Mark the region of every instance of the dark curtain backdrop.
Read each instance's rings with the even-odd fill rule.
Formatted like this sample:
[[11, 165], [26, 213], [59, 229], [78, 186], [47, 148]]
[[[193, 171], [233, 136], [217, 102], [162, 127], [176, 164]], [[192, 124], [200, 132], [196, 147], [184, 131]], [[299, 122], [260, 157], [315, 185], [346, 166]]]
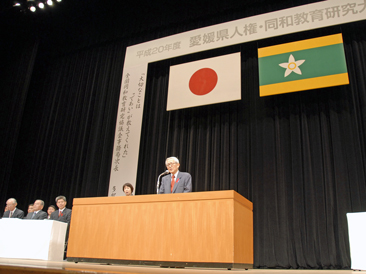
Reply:
[[123, 44], [114, 43], [106, 46], [101, 46], [96, 49], [80, 51], [66, 56], [55, 58], [45, 55], [39, 57], [34, 69], [36, 75], [32, 84], [24, 111], [23, 125], [20, 131], [16, 154], [8, 188], [8, 196], [21, 193], [21, 205], [25, 210], [26, 206], [22, 201], [29, 203], [38, 198], [45, 200], [47, 205], [54, 204], [54, 198], [61, 193], [71, 199], [75, 197], [102, 196], [107, 195], [114, 136], [114, 128], [118, 103], [124, 57]]
[[[158, 62], [149, 65], [137, 183], [137, 194], [155, 193], [155, 180], [159, 174], [165, 170], [164, 161], [167, 156], [177, 156], [181, 162], [181, 170], [192, 173], [194, 191], [235, 190], [254, 203], [254, 250], [256, 267], [313, 268], [350, 268], [350, 260], [346, 212], [366, 211], [365, 156], [365, 64], [365, 37], [359, 33], [365, 24], [357, 23], [347, 26], [330, 28], [269, 39]], [[257, 48], [265, 46], [331, 34], [343, 31], [350, 81], [350, 85], [259, 98]], [[169, 66], [204, 58], [212, 57], [233, 52], [242, 52], [242, 100], [233, 102], [166, 112]]]
[[[136, 188], [136, 194], [155, 194], [155, 184], [158, 174], [165, 170], [164, 161], [167, 156], [176, 155], [181, 161], [181, 170], [191, 172], [195, 191], [235, 190], [254, 203], [254, 250], [256, 267], [304, 268], [350, 268], [346, 212], [366, 211], [365, 156], [365, 106], [366, 98], [365, 73], [366, 47], [365, 22], [346, 25], [268, 39], [157, 62], [149, 65]], [[54, 32], [44, 26], [33, 35], [29, 34], [39, 22], [27, 27], [26, 20], [22, 24], [23, 29], [12, 32], [11, 21], [0, 21], [2, 30], [8, 28], [1, 43], [1, 90], [3, 97], [1, 112], [1, 168], [0, 205], [4, 205], [8, 197], [18, 198], [19, 207], [26, 211], [28, 204], [39, 198], [44, 200], [47, 206], [54, 203], [54, 198], [61, 194], [66, 195], [71, 206], [73, 197], [107, 196], [116, 117], [125, 51], [127, 46], [196, 28], [315, 1], [283, 1], [279, 4], [263, 0], [251, 5], [233, 1], [227, 9], [220, 10], [219, 6], [209, 6], [206, 16], [202, 17], [188, 8], [186, 21], [178, 21], [178, 13], [167, 16], [172, 24], [167, 27], [162, 16], [156, 21], [157, 14], [151, 14], [147, 21], [114, 21], [113, 16], [104, 16], [104, 9], [98, 9], [99, 17], [90, 17], [79, 26], [74, 17], [64, 17], [63, 23], [67, 25]], [[259, 98], [258, 87], [257, 48], [338, 32], [343, 33], [351, 85]], [[166, 112], [166, 99], [170, 65], [231, 53], [242, 52], [242, 100], [233, 102]], [[104, 17], [107, 24], [98, 24]], [[122, 33], [119, 23], [124, 24]], [[141, 30], [147, 24], [147, 30]], [[55, 19], [55, 12], [50, 18]]]
[[10, 38], [6, 43], [3, 39], [0, 43], [0, 51], [7, 54], [1, 54], [0, 63], [1, 94], [0, 107], [0, 156], [0, 182], [0, 193], [1, 209], [5, 203], [12, 170], [14, 164], [15, 152], [19, 139], [19, 134], [22, 125], [24, 109], [26, 102], [34, 65], [37, 54], [39, 41], [31, 35], [24, 34], [23, 38], [19, 39], [13, 35], [7, 36]]

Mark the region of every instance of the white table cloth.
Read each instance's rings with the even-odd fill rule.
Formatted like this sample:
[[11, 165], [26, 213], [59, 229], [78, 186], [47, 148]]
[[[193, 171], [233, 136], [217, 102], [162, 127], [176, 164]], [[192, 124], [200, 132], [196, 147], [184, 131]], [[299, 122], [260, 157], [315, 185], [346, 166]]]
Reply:
[[65, 239], [67, 224], [58, 221], [48, 220], [30, 220], [10, 218], [5, 218], [0, 220], [0, 257], [6, 258], [29, 259], [34, 259], [58, 261], [62, 261], [63, 259]]

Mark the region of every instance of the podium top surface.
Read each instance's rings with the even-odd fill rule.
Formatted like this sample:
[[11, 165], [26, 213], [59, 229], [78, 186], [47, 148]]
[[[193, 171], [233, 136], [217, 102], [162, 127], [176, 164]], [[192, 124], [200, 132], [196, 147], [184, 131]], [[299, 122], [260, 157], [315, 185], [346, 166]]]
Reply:
[[235, 201], [241, 204], [251, 210], [253, 210], [253, 206], [252, 202], [245, 198], [234, 190], [225, 190], [221, 191], [194, 192], [186, 193], [162, 194], [143, 195], [129, 196], [105, 197], [79, 198], [74, 198], [73, 202], [73, 206], [90, 205], [112, 204], [135, 203], [143, 203], [166, 202], [173, 202], [194, 201], [215, 200], [230, 199]]

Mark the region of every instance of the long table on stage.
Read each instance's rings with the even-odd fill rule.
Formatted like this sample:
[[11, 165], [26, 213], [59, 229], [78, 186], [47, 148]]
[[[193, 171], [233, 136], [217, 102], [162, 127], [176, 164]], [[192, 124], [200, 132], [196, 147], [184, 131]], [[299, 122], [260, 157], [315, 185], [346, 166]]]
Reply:
[[0, 220], [0, 231], [1, 235], [0, 240], [0, 257], [4, 258], [23, 259], [33, 259], [59, 261], [63, 261], [64, 253], [65, 236], [68, 224], [57, 221], [47, 220], [25, 220], [13, 218], [4, 218]]
[[67, 260], [77, 262], [98, 262], [128, 264], [172, 266], [180, 267], [189, 266], [219, 267], [230, 268], [251, 268], [253, 264], [253, 206], [251, 202], [233, 190], [220, 191], [155, 195], [146, 195], [121, 197], [76, 198], [73, 202], [73, 208], [67, 254]]

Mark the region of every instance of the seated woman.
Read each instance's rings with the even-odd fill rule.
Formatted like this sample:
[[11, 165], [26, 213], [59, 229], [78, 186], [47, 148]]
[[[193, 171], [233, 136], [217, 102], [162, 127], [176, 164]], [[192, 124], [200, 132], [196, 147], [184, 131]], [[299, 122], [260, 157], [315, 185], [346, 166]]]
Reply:
[[134, 189], [132, 185], [129, 183], [125, 183], [123, 186], [123, 190], [126, 196], [133, 196], [133, 194], [132, 194]]

